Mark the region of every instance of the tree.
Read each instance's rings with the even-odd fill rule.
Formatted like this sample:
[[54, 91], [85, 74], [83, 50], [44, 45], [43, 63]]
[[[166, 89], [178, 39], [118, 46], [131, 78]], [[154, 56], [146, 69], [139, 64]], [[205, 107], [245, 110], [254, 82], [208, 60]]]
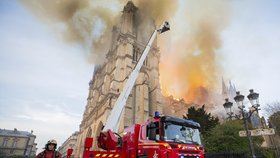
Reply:
[[[206, 150], [206, 152], [211, 153], [245, 153], [250, 156], [250, 151], [248, 139], [247, 137], [240, 137], [239, 135], [239, 131], [244, 130], [244, 125], [242, 120], [234, 120], [232, 121], [227, 121], [222, 124], [217, 125], [207, 136], [208, 137], [204, 137], [204, 146]], [[260, 147], [263, 141], [263, 137], [254, 137], [253, 139], [254, 147], [257, 152], [257, 155], [264, 155], [260, 149]]]
[[211, 113], [207, 113], [205, 109], [205, 105], [204, 104], [201, 108], [197, 108], [197, 109], [193, 106], [189, 108], [188, 109], [188, 114], [182, 117], [185, 119], [192, 120], [196, 122], [200, 123], [201, 129], [201, 134], [205, 137], [209, 131], [217, 125], [219, 124], [219, 120], [218, 117], [211, 116]]
[[278, 101], [273, 102], [268, 104], [263, 108], [266, 114], [269, 118], [269, 126], [272, 128], [274, 128], [277, 134], [280, 134], [280, 102]]
[[270, 127], [274, 128], [276, 133], [276, 134], [280, 134], [280, 111], [278, 111], [274, 113], [270, 116], [269, 117], [269, 123]]
[[223, 152], [249, 152], [248, 143], [248, 139], [245, 137], [239, 137], [239, 132], [240, 130], [244, 130], [243, 126], [242, 121], [238, 120], [233, 120], [235, 121], [228, 121], [220, 125], [217, 125], [211, 132], [210, 131], [208, 136], [204, 138], [205, 146], [206, 151], [212, 153]]
[[277, 101], [270, 103], [266, 104], [266, 106], [262, 109], [266, 112], [265, 113], [268, 117], [272, 115], [276, 112], [280, 111], [280, 102], [278, 101]]

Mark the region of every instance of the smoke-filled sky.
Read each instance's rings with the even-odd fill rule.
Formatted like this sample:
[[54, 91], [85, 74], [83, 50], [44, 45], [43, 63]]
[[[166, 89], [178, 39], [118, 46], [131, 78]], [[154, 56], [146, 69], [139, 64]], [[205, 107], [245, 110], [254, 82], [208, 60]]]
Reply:
[[[125, 1], [98, 1], [94, 0], [90, 1], [85, 0], [77, 1], [70, 0], [50, 1], [21, 1], [1, 0], [0, 6], [0, 128], [33, 131], [37, 136], [36, 140], [40, 151], [46, 141], [51, 138], [57, 139], [60, 145], [72, 133], [78, 129], [86, 103], [88, 88], [88, 83], [91, 78], [95, 63], [103, 62], [106, 51], [102, 49], [108, 45], [112, 25], [119, 20], [118, 17]], [[159, 38], [158, 44], [162, 51], [161, 76], [162, 88], [167, 90], [166, 94], [172, 94], [177, 97], [189, 98], [193, 97], [189, 89], [203, 86], [212, 89], [220, 90], [220, 83], [222, 76], [226, 79], [230, 79], [243, 94], [247, 95], [250, 88], [260, 93], [260, 101], [262, 106], [269, 102], [280, 100], [278, 92], [280, 88], [278, 81], [280, 80], [279, 62], [280, 56], [280, 23], [278, 19], [280, 14], [280, 2], [275, 0], [266, 1], [256, 0], [229, 1], [219, 0], [210, 1], [196, 0], [181, 0], [177, 2], [172, 1], [159, 1], [150, 1], [134, 1], [136, 5], [143, 8], [156, 19], [157, 24], [164, 19], [170, 20], [172, 30], [168, 33]]]

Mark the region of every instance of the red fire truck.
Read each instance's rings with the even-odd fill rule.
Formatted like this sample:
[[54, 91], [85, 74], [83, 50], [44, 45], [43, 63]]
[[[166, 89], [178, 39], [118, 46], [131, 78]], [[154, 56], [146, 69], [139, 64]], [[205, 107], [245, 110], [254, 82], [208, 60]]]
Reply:
[[109, 130], [105, 133], [101, 133], [98, 139], [98, 146], [105, 151], [90, 151], [89, 148], [91, 148], [93, 139], [91, 138], [87, 138], [85, 143], [84, 158], [98, 157], [113, 158], [117, 157], [126, 158], [204, 158], [204, 149], [201, 144], [200, 135], [199, 131], [200, 125], [194, 121], [186, 120], [168, 116], [159, 116], [157, 112], [154, 119], [150, 120], [143, 124], [136, 124], [130, 127], [125, 129], [122, 137], [115, 133]]
[[83, 158], [204, 158], [204, 149], [201, 143], [199, 129], [200, 125], [194, 121], [186, 120], [168, 116], [162, 116], [156, 111], [153, 120], [149, 120], [143, 124], [135, 124], [130, 127], [124, 129], [122, 136], [117, 133], [125, 104], [130, 93], [134, 85], [143, 63], [147, 56], [157, 33], [162, 33], [170, 29], [168, 22], [164, 22], [159, 29], [155, 30], [150, 39], [137, 64], [131, 73], [125, 85], [112, 110], [102, 131], [97, 139], [98, 145], [101, 151], [90, 150], [93, 143], [93, 138], [86, 138], [84, 149]]

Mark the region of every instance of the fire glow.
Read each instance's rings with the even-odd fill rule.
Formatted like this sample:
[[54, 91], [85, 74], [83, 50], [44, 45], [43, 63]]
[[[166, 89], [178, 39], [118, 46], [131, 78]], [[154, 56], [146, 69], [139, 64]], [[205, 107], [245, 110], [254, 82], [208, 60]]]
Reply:
[[[182, 98], [189, 103], [202, 103], [208, 100], [209, 94], [217, 89], [217, 87], [220, 82], [222, 68], [219, 64], [218, 59], [222, 57], [217, 56], [217, 52], [221, 46], [221, 41], [220, 36], [221, 32], [226, 26], [228, 19], [228, 2], [217, 0], [215, 1], [189, 1], [183, 11], [185, 14], [184, 19], [175, 17], [173, 22], [176, 28], [171, 31], [172, 36], [181, 34], [181, 36], [173, 41], [167, 41], [172, 44], [168, 44], [165, 40], [159, 44], [161, 48], [170, 45], [170, 48], [164, 49], [169, 52], [161, 52], [160, 77], [162, 92], [166, 97], [171, 95], [176, 98]], [[187, 30], [180, 30], [179, 25], [186, 25]], [[204, 9], [200, 9], [202, 5]]]

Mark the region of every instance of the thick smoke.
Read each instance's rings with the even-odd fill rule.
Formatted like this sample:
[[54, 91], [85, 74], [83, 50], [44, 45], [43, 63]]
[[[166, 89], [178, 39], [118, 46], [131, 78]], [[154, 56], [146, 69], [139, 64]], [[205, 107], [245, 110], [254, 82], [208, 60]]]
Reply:
[[[117, 22], [117, 20], [120, 16], [122, 8], [128, 1], [122, 0], [111, 1], [109, 0], [54, 0], [50, 1], [44, 0], [40, 0], [32, 1], [24, 0], [20, 1], [39, 18], [54, 29], [58, 34], [62, 36], [65, 41], [71, 43], [77, 43], [82, 45], [82, 46], [88, 54], [89, 61], [95, 64], [99, 64], [103, 63], [111, 41], [111, 32], [112, 28]], [[162, 19], [169, 16], [170, 18], [175, 12], [177, 3], [172, 0], [168, 0], [163, 3], [159, 0], [147, 1], [137, 0], [139, 1], [133, 1], [141, 11], [143, 17], [150, 16], [158, 21], [162, 21]]]
[[[220, 83], [220, 75], [221, 67], [218, 63], [217, 58], [218, 60], [217, 52], [221, 46], [220, 34], [225, 27], [228, 21], [228, 8], [229, 10], [228, 2], [223, 0], [195, 0], [186, 2], [181, 15], [173, 22], [178, 25], [172, 33], [172, 36], [177, 37], [174, 41], [171, 41], [171, 47], [167, 49], [170, 52], [162, 54], [162, 61], [160, 66], [161, 82], [163, 90], [166, 95], [172, 95], [178, 98], [183, 98], [188, 102], [203, 103], [208, 102], [211, 97], [211, 91], [217, 88], [217, 83]], [[163, 42], [160, 47], [168, 45]], [[179, 25], [184, 25], [184, 27], [179, 27]]]
[[165, 1], [159, 0], [134, 0], [135, 5], [139, 8], [141, 13], [142, 13], [147, 17], [152, 17], [155, 21], [157, 26], [161, 24], [165, 21], [171, 19], [175, 14], [177, 10], [178, 4], [177, 0], [163, 0]]
[[110, 36], [112, 27], [115, 23], [116, 18], [120, 12], [118, 13], [113, 9], [118, 6], [111, 2], [106, 0], [101, 1], [97, 0], [56, 0], [50, 1], [44, 0], [28, 1], [21, 1], [32, 13], [47, 24], [67, 42], [71, 43], [76, 43], [80, 44], [84, 48], [89, 57], [89, 61], [98, 64], [102, 63], [108, 50], [107, 49], [110, 43]]

